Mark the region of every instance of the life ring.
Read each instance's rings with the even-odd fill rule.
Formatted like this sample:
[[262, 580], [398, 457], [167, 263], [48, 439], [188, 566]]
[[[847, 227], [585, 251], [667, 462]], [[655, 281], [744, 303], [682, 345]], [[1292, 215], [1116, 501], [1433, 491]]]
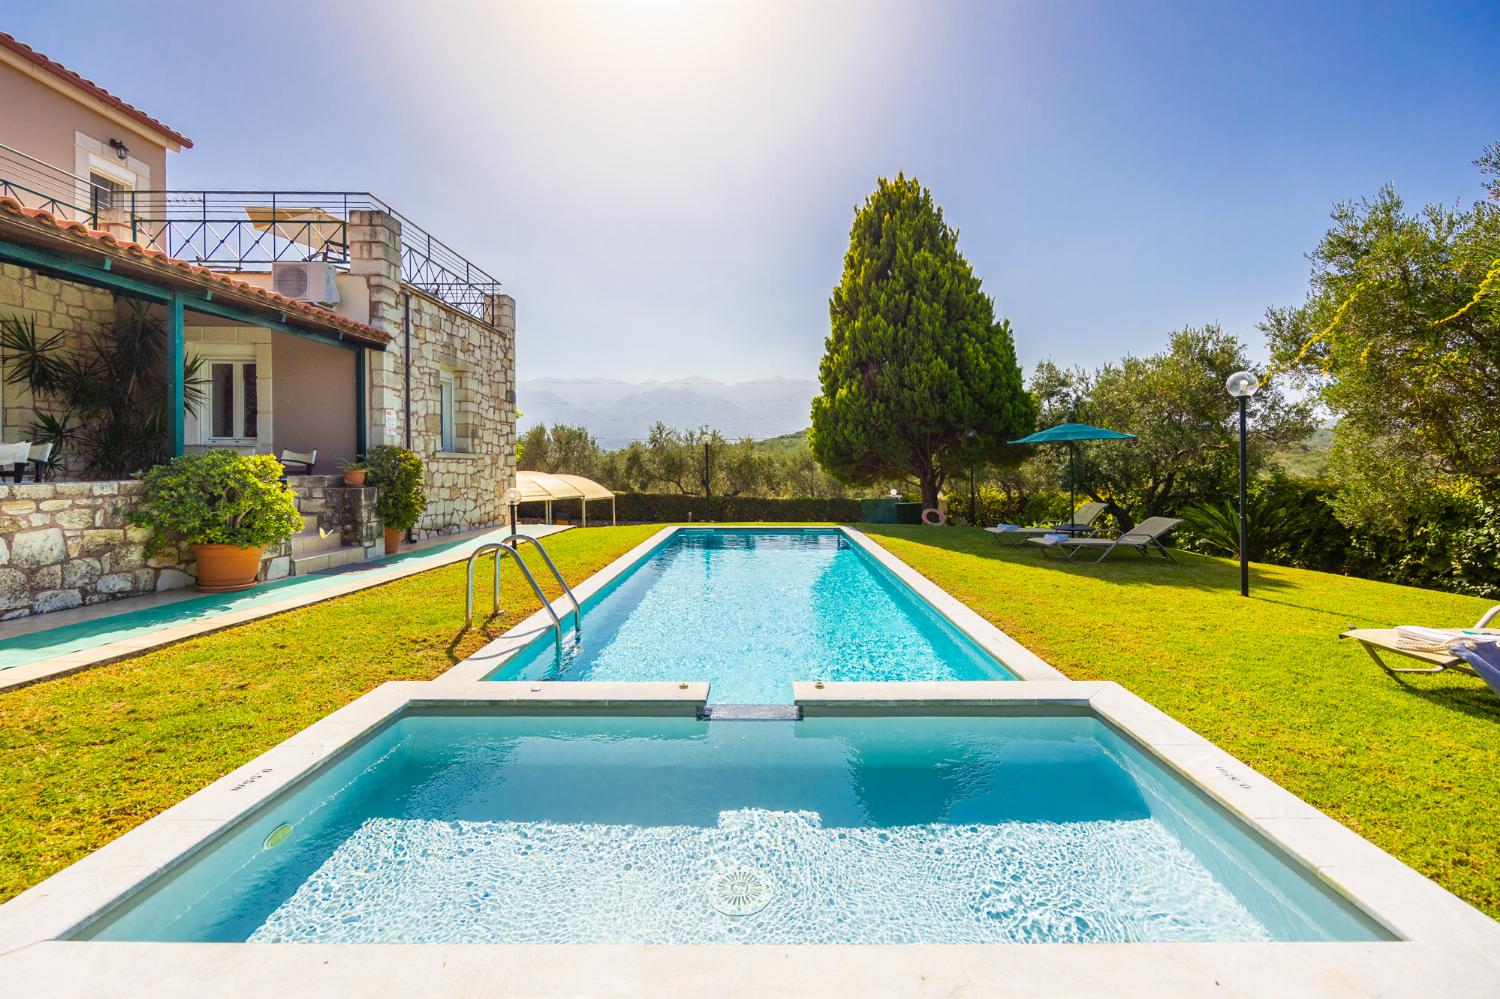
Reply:
[[945, 524], [946, 519], [942, 511], [937, 508], [925, 508], [922, 514], [922, 523], [928, 526], [941, 526]]

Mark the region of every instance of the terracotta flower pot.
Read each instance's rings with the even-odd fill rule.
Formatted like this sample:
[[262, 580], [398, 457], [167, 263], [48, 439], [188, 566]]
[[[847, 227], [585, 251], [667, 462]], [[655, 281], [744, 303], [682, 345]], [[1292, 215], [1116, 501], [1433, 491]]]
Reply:
[[356, 470], [346, 470], [344, 473], [344, 481], [346, 486], [356, 488], [361, 488], [365, 485], [367, 470], [363, 469]]
[[198, 576], [197, 589], [202, 592], [215, 593], [238, 591], [250, 588], [255, 585], [263, 549], [222, 544], [193, 544], [192, 547], [197, 564]]
[[384, 541], [386, 554], [393, 554], [398, 551], [404, 531], [396, 529], [384, 528]]

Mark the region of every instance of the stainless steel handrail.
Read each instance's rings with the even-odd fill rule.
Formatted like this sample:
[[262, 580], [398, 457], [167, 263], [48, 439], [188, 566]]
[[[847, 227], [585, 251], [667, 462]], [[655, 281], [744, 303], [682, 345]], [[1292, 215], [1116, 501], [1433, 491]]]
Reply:
[[469, 557], [467, 567], [466, 608], [466, 628], [472, 627], [474, 567], [478, 559], [487, 554], [494, 552], [494, 590], [493, 613], [498, 613], [500, 609], [499, 595], [500, 589], [500, 563], [504, 555], [509, 554], [517, 564], [541, 604], [552, 618], [558, 640], [561, 641], [562, 631], [561, 621], [529, 569], [515, 548], [506, 542], [484, 544], [474, 550]]
[[518, 542], [527, 542], [534, 546], [540, 554], [548, 568], [563, 591], [573, 604], [575, 615], [575, 631], [581, 627], [581, 607], [575, 595], [558, 570], [539, 540], [528, 535], [516, 533], [505, 539], [501, 544], [506, 544], [515, 552]]

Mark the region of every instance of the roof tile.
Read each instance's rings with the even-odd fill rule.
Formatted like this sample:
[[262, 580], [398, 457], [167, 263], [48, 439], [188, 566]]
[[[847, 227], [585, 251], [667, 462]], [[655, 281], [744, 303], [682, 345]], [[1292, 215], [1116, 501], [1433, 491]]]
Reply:
[[110, 93], [102, 87], [16, 39], [8, 33], [0, 32], [0, 47], [8, 50], [79, 89], [105, 104], [118, 110], [133, 120], [184, 148], [192, 148], [192, 141], [159, 120]]
[[58, 218], [46, 210], [25, 207], [14, 198], [0, 195], [0, 211], [50, 225], [74, 240], [86, 239], [118, 254], [136, 259], [156, 269], [202, 279], [209, 279], [289, 314], [298, 315], [352, 334], [363, 340], [384, 344], [391, 340], [390, 335], [369, 325], [347, 318], [331, 310], [284, 296], [270, 290], [235, 278], [231, 275], [169, 256], [161, 250], [145, 246], [138, 242], [120, 239], [107, 231], [95, 230], [77, 221]]

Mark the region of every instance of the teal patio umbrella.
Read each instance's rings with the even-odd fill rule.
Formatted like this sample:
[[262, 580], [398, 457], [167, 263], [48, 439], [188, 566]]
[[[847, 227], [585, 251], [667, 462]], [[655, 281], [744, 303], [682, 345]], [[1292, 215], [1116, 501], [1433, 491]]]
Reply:
[[1078, 423], [1065, 423], [1008, 443], [1013, 444], [1033, 444], [1066, 442], [1069, 446], [1070, 522], [1076, 506], [1074, 466], [1077, 440], [1119, 440], [1136, 439], [1134, 435]]

